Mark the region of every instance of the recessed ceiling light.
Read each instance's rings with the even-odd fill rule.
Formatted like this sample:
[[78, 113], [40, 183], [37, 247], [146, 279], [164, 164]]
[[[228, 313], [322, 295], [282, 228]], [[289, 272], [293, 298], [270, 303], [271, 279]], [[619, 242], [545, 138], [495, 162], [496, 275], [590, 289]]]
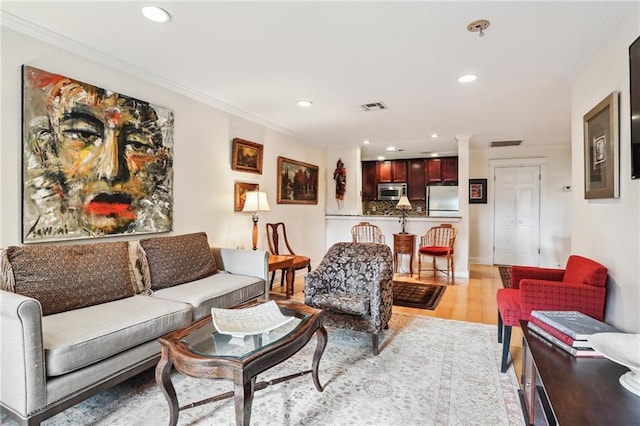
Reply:
[[466, 83], [474, 81], [478, 78], [478, 76], [474, 74], [465, 74], [467, 75], [463, 75], [458, 78], [458, 81], [462, 83]]
[[142, 14], [148, 19], [154, 22], [160, 23], [164, 23], [170, 21], [170, 14], [165, 10], [159, 7], [153, 6], [146, 6], [141, 8]]
[[434, 139], [438, 138], [438, 134], [434, 133], [432, 135], [431, 133], [431, 138]]
[[438, 155], [438, 153], [432, 153], [431, 152], [430, 157], [437, 157]]
[[385, 157], [383, 156], [378, 156], [377, 159], [378, 160], [380, 161], [385, 160]]
[[303, 107], [308, 107], [312, 106], [313, 102], [309, 100], [299, 100], [297, 103], [298, 106]]
[[388, 151], [394, 151], [397, 149], [393, 146], [390, 146], [385, 149]]
[[370, 141], [369, 140], [365, 140], [364, 139], [363, 144], [370, 144]]

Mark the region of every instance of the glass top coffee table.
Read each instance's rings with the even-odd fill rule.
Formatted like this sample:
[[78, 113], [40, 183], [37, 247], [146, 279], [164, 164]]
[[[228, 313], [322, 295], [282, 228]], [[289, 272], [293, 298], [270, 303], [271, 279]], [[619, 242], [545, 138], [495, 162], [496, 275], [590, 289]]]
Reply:
[[[311, 373], [315, 387], [319, 392], [323, 390], [318, 377], [319, 363], [327, 343], [327, 333], [323, 325], [323, 312], [300, 303], [286, 300], [276, 302], [284, 316], [294, 316], [293, 320], [270, 332], [241, 338], [217, 333], [211, 317], [207, 317], [185, 328], [173, 332], [160, 338], [162, 349], [161, 358], [156, 367], [155, 378], [168, 402], [170, 410], [169, 425], [177, 425], [179, 411], [227, 398], [234, 398], [237, 425], [249, 425], [253, 393], [270, 385]], [[234, 380], [234, 390], [204, 400], [191, 403], [180, 407], [170, 375], [172, 365], [181, 373], [197, 378], [224, 379]], [[318, 337], [312, 363], [312, 369], [266, 382], [255, 383], [257, 375], [291, 357], [306, 345], [314, 334]], [[254, 303], [239, 307], [251, 307]]]

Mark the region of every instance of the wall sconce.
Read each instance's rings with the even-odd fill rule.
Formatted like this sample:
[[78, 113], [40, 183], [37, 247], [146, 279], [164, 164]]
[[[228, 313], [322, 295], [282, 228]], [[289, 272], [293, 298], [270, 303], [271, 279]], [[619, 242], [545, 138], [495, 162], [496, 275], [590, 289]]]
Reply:
[[402, 213], [400, 221], [402, 226], [402, 229], [401, 234], [406, 234], [407, 232], [405, 231], [406, 219], [407, 211], [412, 209], [412, 206], [409, 201], [407, 197], [408, 196], [402, 195], [404, 196], [401, 196], [399, 201], [397, 205], [396, 204], [396, 209], [400, 209]]
[[268, 201], [266, 192], [254, 191], [247, 191], [246, 194], [245, 203], [242, 211], [252, 213], [253, 226], [252, 233], [252, 238], [253, 250], [257, 250], [258, 236], [258, 229], [257, 225], [259, 217], [259, 212], [264, 211], [271, 211]]

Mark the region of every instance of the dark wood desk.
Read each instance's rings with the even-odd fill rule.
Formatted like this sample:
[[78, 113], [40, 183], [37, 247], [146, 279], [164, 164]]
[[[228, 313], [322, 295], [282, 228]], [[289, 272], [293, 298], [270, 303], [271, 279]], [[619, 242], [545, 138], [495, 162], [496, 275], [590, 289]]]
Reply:
[[285, 271], [286, 289], [286, 298], [290, 299], [293, 293], [293, 280], [294, 272], [293, 268], [294, 264], [294, 257], [285, 255], [271, 255], [270, 253], [268, 260], [268, 271], [271, 272], [283, 269]]
[[416, 234], [400, 234], [394, 234], [394, 255], [395, 271], [397, 274], [399, 261], [398, 256], [403, 254], [407, 254], [410, 256], [409, 267], [410, 277], [413, 273], [413, 259], [415, 246], [415, 242]]
[[623, 388], [617, 379], [630, 369], [606, 359], [598, 358], [576, 358], [529, 332], [526, 321], [520, 321], [523, 334], [523, 369], [520, 393], [524, 412], [530, 424], [569, 425], [632, 425], [636, 426], [640, 424], [640, 398]]

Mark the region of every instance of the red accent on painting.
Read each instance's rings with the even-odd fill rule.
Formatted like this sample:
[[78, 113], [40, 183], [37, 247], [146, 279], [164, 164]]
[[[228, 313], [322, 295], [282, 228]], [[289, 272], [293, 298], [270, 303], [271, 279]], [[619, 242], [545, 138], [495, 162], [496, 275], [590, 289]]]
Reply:
[[91, 202], [85, 206], [85, 211], [91, 214], [105, 216], [111, 216], [129, 219], [135, 219], [135, 213], [130, 210], [130, 205], [125, 203], [92, 202]]

